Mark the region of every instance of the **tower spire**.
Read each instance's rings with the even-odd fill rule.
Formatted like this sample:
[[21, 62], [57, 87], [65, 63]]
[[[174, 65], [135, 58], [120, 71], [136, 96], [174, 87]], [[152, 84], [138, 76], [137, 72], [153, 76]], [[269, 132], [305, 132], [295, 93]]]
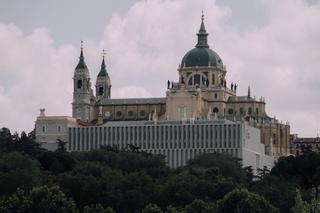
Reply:
[[206, 31], [204, 23], [204, 12], [202, 9], [201, 22], [201, 23], [199, 31], [197, 34], [198, 38], [198, 42], [196, 46], [198, 48], [204, 47], [205, 48], [209, 48], [209, 45], [207, 43], [207, 39], [208, 33]]
[[76, 69], [83, 69], [87, 68], [87, 66], [84, 60], [83, 47], [83, 42], [81, 39], [81, 49], [78, 65], [77, 64]]
[[106, 54], [104, 49], [103, 48], [102, 59], [103, 57], [102, 62], [100, 72], [99, 71], [98, 77], [103, 76], [107, 76], [108, 75], [107, 72], [105, 62], [105, 56]]

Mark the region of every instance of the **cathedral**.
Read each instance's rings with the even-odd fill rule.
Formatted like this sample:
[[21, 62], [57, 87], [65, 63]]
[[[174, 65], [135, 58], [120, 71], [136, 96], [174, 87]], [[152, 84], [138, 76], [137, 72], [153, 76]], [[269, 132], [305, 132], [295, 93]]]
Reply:
[[250, 165], [255, 164], [256, 169], [262, 165], [258, 161], [269, 161], [289, 154], [289, 144], [290, 126], [268, 116], [265, 110], [265, 101], [262, 97], [258, 100], [251, 96], [249, 87], [247, 94], [243, 96], [237, 95], [237, 84], [227, 84], [227, 72], [226, 67], [218, 54], [210, 48], [207, 40], [208, 36], [202, 15], [196, 46], [184, 55], [178, 68], [179, 79], [175, 82], [167, 82], [165, 97], [149, 98], [111, 99], [111, 80], [106, 68], [104, 55], [102, 60], [101, 67], [95, 82], [95, 94], [92, 88], [90, 73], [86, 64], [82, 44], [79, 60], [74, 72], [73, 83], [74, 81], [72, 109], [72, 117], [64, 116], [46, 116], [43, 108], [36, 121], [36, 137], [38, 142], [48, 145], [56, 144], [57, 139], [67, 142], [68, 151], [80, 151], [98, 148], [102, 145], [110, 145], [125, 148], [127, 144], [135, 145], [143, 150], [165, 155], [169, 165], [175, 167], [183, 165], [198, 154], [209, 152], [223, 152], [243, 159], [248, 158], [244, 164]]

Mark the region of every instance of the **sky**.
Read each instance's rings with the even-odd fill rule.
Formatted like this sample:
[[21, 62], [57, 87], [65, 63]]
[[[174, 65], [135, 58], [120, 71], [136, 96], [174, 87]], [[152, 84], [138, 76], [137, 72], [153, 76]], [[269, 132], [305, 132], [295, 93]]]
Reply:
[[252, 95], [259, 99], [262, 95], [266, 100], [266, 110], [270, 117], [275, 117], [280, 121], [290, 123], [292, 133], [296, 133], [303, 137], [315, 137], [320, 123], [320, 100], [319, 96], [320, 86], [320, 0], [154, 0], [124, 0], [120, 1], [104, 0], [30, 0], [26, 1], [12, 0], [0, 0], [0, 127], [7, 127], [14, 131], [31, 131], [41, 108], [46, 108], [46, 115], [71, 115], [72, 89], [72, 76], [79, 57], [80, 41], [84, 40], [84, 52], [93, 85], [101, 64], [103, 48], [107, 51], [106, 59], [107, 69], [112, 81], [112, 98], [145, 97], [164, 97], [167, 80], [178, 81], [177, 68], [184, 54], [196, 45], [196, 34], [200, 26], [201, 10], [204, 9], [206, 30], [209, 34], [208, 41], [210, 48], [217, 52], [226, 66], [228, 84], [234, 82], [238, 84], [238, 95], [246, 95], [249, 84]]

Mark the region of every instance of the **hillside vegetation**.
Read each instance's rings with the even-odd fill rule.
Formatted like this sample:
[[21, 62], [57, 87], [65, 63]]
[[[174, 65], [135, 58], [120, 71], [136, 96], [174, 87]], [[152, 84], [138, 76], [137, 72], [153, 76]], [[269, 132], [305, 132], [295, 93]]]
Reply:
[[66, 152], [63, 142], [60, 142], [59, 149], [53, 152], [44, 150], [35, 142], [33, 134], [11, 134], [9, 129], [3, 127], [0, 131], [0, 212], [33, 212], [37, 213], [70, 212], [98, 213], [127, 212], [159, 213], [163, 212], [174, 213], [210, 213], [273, 212], [320, 212], [320, 204], [318, 200], [318, 187], [320, 183], [320, 154], [306, 150], [303, 155], [296, 157], [292, 156], [281, 158], [270, 172], [267, 168], [259, 170], [256, 176], [250, 167], [243, 168], [240, 160], [222, 154], [205, 154], [197, 157], [189, 162], [185, 167], [170, 169], [166, 164], [163, 156], [140, 152], [138, 148], [128, 146], [127, 150], [121, 150], [111, 147], [101, 147], [101, 149], [87, 152]]

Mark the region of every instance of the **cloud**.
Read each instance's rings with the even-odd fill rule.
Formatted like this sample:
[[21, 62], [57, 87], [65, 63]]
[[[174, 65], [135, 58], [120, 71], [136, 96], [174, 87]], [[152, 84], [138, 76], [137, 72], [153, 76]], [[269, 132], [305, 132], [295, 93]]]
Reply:
[[110, 73], [112, 78], [113, 84], [116, 88], [126, 86], [131, 84], [144, 86], [155, 96], [165, 96], [165, 91], [168, 80], [176, 80], [178, 76], [177, 68], [184, 54], [196, 44], [196, 34], [200, 25], [200, 20], [202, 7], [207, 8], [208, 12], [206, 20], [210, 20], [211, 26], [219, 25], [218, 22], [223, 21], [223, 19], [229, 11], [223, 8], [217, 7], [213, 1], [202, 1], [202, 5], [197, 1], [190, 0], [182, 1], [155, 0], [153, 1], [141, 1], [133, 5], [125, 15], [114, 15], [105, 29], [102, 43], [109, 53], [107, 56], [110, 63]]
[[[228, 21], [233, 18], [232, 8], [218, 5], [212, 0], [155, 0], [137, 2], [124, 14], [114, 14], [105, 27], [101, 40], [85, 40], [85, 55], [94, 85], [101, 61], [101, 51], [104, 47], [107, 51], [107, 67], [112, 83], [112, 96], [117, 98], [126, 97], [165, 97], [166, 80], [178, 80], [177, 68], [184, 54], [196, 44], [196, 34], [199, 28], [202, 7], [205, 11], [205, 22], [209, 37], [209, 46], [220, 55], [228, 70], [228, 83], [237, 82], [239, 86], [239, 95], [244, 95], [249, 84], [252, 89], [251, 95], [266, 97], [268, 111], [270, 116], [276, 115], [279, 120], [290, 121], [293, 131], [303, 135], [314, 136], [319, 123], [319, 109], [320, 101], [317, 94], [320, 88], [319, 58], [320, 52], [320, 45], [318, 41], [320, 30], [320, 3], [309, 4], [302, 0], [288, 0], [278, 1], [256, 0], [265, 12], [265, 21], [259, 26], [242, 29]], [[31, 34], [25, 34], [17, 25], [0, 23], [0, 118], [0, 125], [19, 130], [31, 128], [40, 108], [45, 107], [49, 115], [71, 115], [72, 77], [79, 53], [78, 44], [67, 44], [56, 47], [54, 41], [45, 28], [35, 29]]]
[[244, 95], [249, 84], [253, 90], [252, 94], [266, 97], [267, 103], [267, 110], [272, 118], [275, 114], [279, 120], [290, 121], [293, 131], [305, 135], [314, 136], [319, 122], [319, 109], [320, 101], [317, 94], [320, 88], [319, 67], [320, 44], [318, 40], [320, 33], [320, 26], [315, 23], [320, 23], [320, 4], [309, 4], [301, 0], [267, 1], [259, 1], [259, 3], [268, 13], [267, 21], [261, 26], [252, 27], [244, 31], [232, 25], [228, 21], [232, 16], [231, 8], [218, 6], [210, 0], [195, 1], [191, 0], [179, 1], [159, 1], [142, 1], [135, 4], [124, 16], [114, 15], [105, 29], [103, 43], [110, 52], [109, 58], [111, 62], [111, 74], [114, 85], [122, 86], [132, 83], [145, 86], [154, 96], [164, 96], [166, 80], [178, 80], [177, 68], [183, 55], [196, 44], [196, 33], [200, 24], [200, 10], [205, 7], [205, 22], [209, 37], [209, 44], [221, 57], [227, 66], [229, 83], [236, 82], [240, 85], [239, 90], [239, 95]]
[[72, 92], [71, 87], [72, 70], [71, 63], [72, 57], [75, 53], [74, 47], [68, 45], [57, 48], [52, 47], [53, 40], [48, 34], [47, 30], [43, 28], [35, 29], [31, 34], [25, 35], [20, 28], [13, 24], [8, 24], [0, 23], [0, 62], [1, 66], [0, 77], [0, 98], [1, 106], [0, 115], [1, 119], [0, 126], [5, 126], [18, 131], [24, 130], [31, 131], [39, 108], [46, 107], [50, 112], [63, 114], [69, 113], [70, 109], [65, 106], [71, 102], [68, 93]]

